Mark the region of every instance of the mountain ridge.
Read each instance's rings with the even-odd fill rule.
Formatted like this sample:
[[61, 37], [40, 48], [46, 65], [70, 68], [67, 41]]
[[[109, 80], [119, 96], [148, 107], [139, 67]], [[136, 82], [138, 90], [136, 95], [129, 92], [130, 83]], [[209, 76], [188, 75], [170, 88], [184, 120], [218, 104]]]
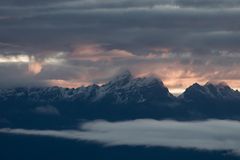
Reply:
[[240, 93], [232, 89], [227, 84], [216, 84], [208, 83], [201, 85], [196, 83], [186, 89], [182, 95], [176, 97], [170, 93], [168, 89], [161, 80], [153, 76], [147, 77], [133, 77], [130, 72], [116, 76], [106, 84], [100, 86], [95, 84], [85, 87], [81, 87], [73, 89], [59, 87], [31, 88], [0, 89], [0, 127], [12, 127], [43, 128], [62, 128], [78, 124], [80, 120], [87, 120], [104, 119], [112, 121], [119, 120], [124, 120], [142, 118], [164, 119], [187, 120], [199, 120], [215, 118], [240, 120]]
[[90, 85], [85, 87], [71, 88], [65, 88], [56, 86], [50, 87], [23, 87], [7, 89], [0, 89], [0, 101], [5, 99], [6, 100], [9, 98], [23, 98], [31, 99], [31, 97], [36, 100], [44, 101], [52, 101], [57, 99], [61, 100], [62, 99], [83, 101], [96, 102], [105, 99], [105, 101], [110, 100], [116, 101], [116, 103], [126, 103], [130, 98], [130, 101], [134, 101], [133, 98], [135, 98], [135, 102], [143, 102], [149, 99], [156, 100], [158, 99], [163, 101], [168, 100], [174, 100], [178, 99], [183, 100], [183, 99], [200, 101], [202, 99], [211, 99], [234, 100], [240, 100], [240, 92], [231, 88], [230, 86], [225, 83], [215, 83], [207, 82], [206, 84], [202, 85], [195, 83], [187, 88], [183, 93], [178, 96], [174, 96], [168, 89], [161, 80], [153, 76], [143, 77], [135, 77], [127, 70], [115, 76], [108, 82], [100, 86], [96, 84]]
[[162, 81], [157, 78], [152, 76], [148, 77], [134, 78], [130, 72], [126, 71], [114, 77], [108, 82], [101, 86], [95, 84], [85, 87], [81, 87], [74, 89], [59, 87], [48, 87], [36, 88], [38, 87], [32, 88], [23, 88], [25, 87], [10, 89], [0, 89], [0, 100], [11, 98], [22, 99], [31, 99], [38, 101], [43, 101], [66, 100], [72, 100], [93, 102], [97, 102], [102, 100], [107, 101], [114, 101], [117, 103], [126, 103], [129, 101], [137, 103], [143, 102], [149, 99], [154, 100], [159, 100], [163, 101], [170, 100], [175, 98], [169, 91], [167, 87], [164, 85]]
[[195, 83], [187, 88], [179, 97], [181, 99], [188, 99], [197, 101], [214, 99], [215, 100], [240, 100], [240, 92], [237, 90], [232, 89], [230, 86], [225, 83], [213, 83], [207, 82], [206, 84], [202, 85]]

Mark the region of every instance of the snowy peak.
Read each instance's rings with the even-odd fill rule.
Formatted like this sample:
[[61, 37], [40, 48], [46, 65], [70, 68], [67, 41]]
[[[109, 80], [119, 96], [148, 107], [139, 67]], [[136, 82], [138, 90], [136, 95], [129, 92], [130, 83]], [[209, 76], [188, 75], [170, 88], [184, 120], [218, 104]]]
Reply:
[[234, 91], [228, 84], [224, 82], [216, 83], [211, 82], [207, 82], [204, 86], [204, 87], [210, 89], [208, 90], [215, 89], [219, 91], [217, 92], [230, 91]]
[[208, 81], [204, 86], [212, 85], [220, 87], [229, 87], [229, 86], [226, 82], [222, 81], [224, 82], [214, 82]]
[[204, 85], [203, 86], [196, 83], [191, 86], [185, 90], [185, 92], [181, 95], [180, 96], [181, 99], [196, 101], [200, 100], [200, 101], [208, 99], [223, 100], [240, 100], [240, 94], [239, 92], [234, 90], [225, 83], [224, 82], [218, 83], [214, 83], [208, 82]]
[[213, 94], [216, 98], [231, 99], [240, 99], [240, 94], [239, 92], [234, 90], [225, 83], [223, 82], [219, 83], [212, 84], [214, 83], [208, 83], [204, 85], [204, 86], [208, 92], [212, 93], [212, 96]]
[[72, 102], [79, 102], [87, 104], [95, 103], [99, 103], [124, 104], [134, 103], [153, 102], [168, 102], [176, 99], [175, 97], [169, 93], [168, 89], [164, 85], [162, 81], [155, 77], [146, 77], [134, 78], [129, 71], [124, 71], [113, 78], [107, 83], [101, 86], [96, 85], [92, 85], [87, 87], [80, 87], [75, 89], [71, 89], [58, 87], [34, 88], [10, 89], [5, 91], [0, 89], [0, 101], [2, 100], [7, 101], [24, 100], [32, 102], [65, 102], [63, 101]]
[[110, 85], [119, 85], [119, 86], [123, 85], [127, 83], [131, 80], [133, 79], [133, 77], [130, 71], [126, 70], [128, 71], [124, 71], [117, 75], [112, 78], [107, 84]]
[[115, 76], [107, 83], [104, 85], [111, 85], [124, 86], [135, 85], [139, 87], [143, 86], [152, 85], [160, 85], [165, 87], [162, 81], [159, 79], [153, 76], [146, 77], [142, 77], [134, 78], [130, 71], [126, 70]]
[[[107, 83], [101, 86], [96, 85], [92, 85], [87, 87], [80, 87], [75, 89], [71, 89], [58, 87], [32, 88], [0, 89], [0, 102], [13, 102], [17, 101], [36, 102], [61, 102], [77, 102], [87, 104], [96, 103], [100, 102], [101, 103], [122, 104], [143, 103], [147, 102], [156, 104], [168, 102], [175, 102], [176, 98], [169, 92], [168, 88], [164, 85], [162, 81], [157, 78], [152, 76], [146, 77], [139, 77], [135, 78], [129, 71], [124, 71], [113, 78]], [[215, 101], [231, 100], [240, 102], [240, 93], [236, 91], [231, 88], [225, 83], [211, 83], [209, 82], [204, 85], [201, 85], [195, 82], [193, 85], [186, 89], [184, 93], [177, 98], [181, 99], [179, 100], [200, 102]]]
[[168, 90], [164, 85], [162, 81], [155, 77], [148, 77], [134, 78], [131, 73], [128, 71], [120, 74], [115, 77], [109, 82], [102, 86], [98, 91], [95, 101], [100, 101], [102, 100], [110, 102], [123, 103], [140, 103], [148, 101], [163, 101], [170, 100], [174, 99], [174, 96], [170, 94]]
[[146, 77], [135, 79], [138, 80], [139, 80], [141, 85], [145, 86], [158, 85], [164, 87], [165, 87], [163, 83], [160, 79], [156, 78], [157, 77], [149, 76], [151, 77]]

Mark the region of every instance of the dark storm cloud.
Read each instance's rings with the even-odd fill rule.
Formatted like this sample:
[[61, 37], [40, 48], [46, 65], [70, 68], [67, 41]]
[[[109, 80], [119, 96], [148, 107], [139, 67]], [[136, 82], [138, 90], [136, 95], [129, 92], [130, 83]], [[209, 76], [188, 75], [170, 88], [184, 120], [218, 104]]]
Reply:
[[238, 0], [176, 0], [177, 4], [181, 5], [179, 6], [192, 7], [238, 7], [240, 5], [240, 1]]
[[[108, 45], [113, 48], [119, 48], [133, 51], [136, 55], [140, 51], [147, 52], [149, 48], [154, 46], [174, 48], [179, 51], [186, 48], [197, 50], [204, 50], [208, 51], [213, 48], [216, 49], [229, 49], [232, 47], [238, 50], [239, 35], [230, 32], [239, 32], [240, 24], [237, 20], [240, 14], [239, 1], [232, 0], [227, 2], [222, 0], [218, 1], [213, 0], [203, 1], [187, 0], [163, 1], [131, 1], [127, 0], [115, 1], [80, 1], [46, 1], [42, 2], [36, 1], [19, 1], [1, 2], [0, 13], [5, 17], [10, 17], [1, 20], [0, 33], [1, 38], [0, 41], [4, 42], [21, 44], [33, 46], [38, 49], [67, 50], [71, 48], [71, 44], [87, 42], [103, 43]], [[217, 32], [224, 32], [229, 31], [222, 35], [214, 34]]]
[[[220, 77], [224, 80], [230, 77], [239, 77], [239, 73], [229, 72], [235, 70], [239, 64], [240, 23], [239, 19], [240, 11], [240, 0], [234, 0], [123, 0], [47, 0], [43, 1], [35, 0], [2, 0], [0, 3], [0, 63], [1, 61], [1, 56], [5, 56], [2, 61], [13, 58], [8, 56], [28, 55], [30, 60], [26, 63], [34, 63], [30, 68], [34, 74], [26, 74], [26, 69], [29, 69], [28, 64], [24, 64], [19, 73], [24, 76], [15, 76], [14, 67], [19, 70], [19, 64], [15, 64], [11, 66], [4, 64], [0, 64], [3, 66], [2, 74], [12, 73], [11, 79], [1, 78], [1, 87], [7, 84], [30, 84], [29, 80], [34, 83], [52, 80], [77, 81], [90, 82], [105, 79], [119, 70], [123, 68], [128, 68], [136, 74], [142, 75], [147, 72], [146, 69], [156, 72], [162, 72], [159, 76], [165, 80], [172, 77], [164, 76], [168, 74], [173, 76], [178, 75], [169, 73], [174, 71], [173, 66], [182, 69], [179, 72], [179, 77], [190, 76], [194, 77], [191, 82], [196, 80], [196, 76], [206, 79], [216, 79]], [[48, 59], [50, 58], [54, 59], [54, 63]], [[217, 74], [209, 73], [210, 71]], [[13, 83], [6, 83], [9, 81]]]
[[27, 66], [26, 64], [0, 64], [0, 76], [1, 74], [0, 83], [0, 87], [3, 88], [15, 87], [24, 86], [46, 86], [48, 85], [37, 76], [33, 76], [26, 70]]

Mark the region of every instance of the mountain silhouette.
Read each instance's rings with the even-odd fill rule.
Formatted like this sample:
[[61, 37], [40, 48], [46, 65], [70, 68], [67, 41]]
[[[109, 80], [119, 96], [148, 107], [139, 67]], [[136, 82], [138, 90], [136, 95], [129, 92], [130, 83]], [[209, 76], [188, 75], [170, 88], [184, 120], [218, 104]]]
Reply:
[[22, 88], [8, 89], [4, 89], [0, 91], [0, 101], [16, 101], [49, 102], [68, 101], [90, 103], [100, 103], [102, 100], [105, 103], [117, 104], [138, 103], [142, 103], [148, 101], [155, 101], [160, 103], [165, 102], [172, 101], [176, 99], [168, 90], [166, 86], [164, 86], [163, 82], [157, 78], [152, 76], [148, 77], [138, 78], [134, 78], [129, 71], [125, 71], [120, 74], [115, 76], [107, 83], [101, 86], [95, 84], [90, 86], [84, 87], [80, 87], [75, 89], [71, 89], [58, 87], [36, 88]]
[[128, 71], [124, 71], [114, 77], [108, 82], [100, 86], [95, 84], [85, 87], [74, 88], [50, 87], [29, 88], [25, 87], [0, 90], [0, 127], [23, 127], [32, 128], [37, 126], [39, 128], [62, 128], [76, 124], [81, 120], [105, 119], [113, 121], [118, 120], [123, 120], [141, 118], [168, 119], [187, 120], [194, 120], [214, 118], [240, 120], [240, 93], [223, 83], [208, 83], [201, 85], [196, 83], [186, 89], [184, 93], [177, 97], [173, 96], [161, 80], [153, 76], [143, 77], [135, 77]]
[[197, 83], [196, 83], [191, 86], [187, 88], [183, 94], [179, 96], [179, 98], [191, 101], [202, 101], [206, 100], [223, 101], [240, 100], [240, 92], [232, 89], [225, 83], [211, 83], [209, 82], [202, 86]]

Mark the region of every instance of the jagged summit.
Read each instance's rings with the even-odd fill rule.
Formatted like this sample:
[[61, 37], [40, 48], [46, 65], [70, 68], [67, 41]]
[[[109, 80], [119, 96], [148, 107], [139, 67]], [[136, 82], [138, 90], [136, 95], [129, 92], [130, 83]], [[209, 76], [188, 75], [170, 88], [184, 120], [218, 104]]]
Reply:
[[[64, 101], [73, 102], [82, 102], [86, 104], [96, 103], [99, 102], [106, 103], [123, 104], [134, 103], [155, 102], [153, 103], [170, 102], [177, 100], [169, 91], [168, 89], [161, 80], [153, 76], [143, 77], [134, 77], [129, 70], [122, 72], [114, 77], [108, 82], [101, 86], [96, 85], [92, 85], [85, 87], [81, 87], [74, 89], [58, 87], [21, 88], [9, 89], [0, 89], [0, 101], [12, 101], [19, 100], [23, 101], [46, 102], [60, 102]], [[236, 91], [231, 88], [225, 83], [215, 83], [209, 82], [203, 85], [196, 83], [186, 89], [184, 93], [177, 98], [188, 101], [193, 101], [222, 100], [240, 100], [240, 93]]]
[[24, 99], [37, 102], [39, 101], [43, 102], [74, 101], [80, 102], [89, 103], [89, 104], [99, 102], [115, 104], [121, 104], [151, 102], [165, 102], [174, 100], [175, 98], [168, 90], [164, 85], [162, 81], [157, 78], [152, 76], [146, 77], [142, 77], [134, 78], [130, 71], [125, 71], [115, 76], [108, 82], [101, 86], [95, 85], [84, 87], [80, 87], [75, 89], [71, 89], [58, 87], [52, 87], [29, 89], [15, 89], [3, 91], [0, 90], [0, 99], [7, 101], [11, 99], [12, 100], [19, 100]]
[[165, 88], [166, 88], [161, 80], [156, 77], [152, 76], [146, 77], [134, 77], [130, 71], [126, 70], [126, 71], [119, 73], [121, 74], [116, 75], [108, 82], [103, 85], [103, 88], [130, 88], [134, 86], [135, 87], [141, 87], [145, 86], [145, 87], [153, 85], [159, 85]]
[[240, 94], [239, 92], [232, 89], [227, 83], [223, 82], [219, 83], [208, 82], [204, 85], [201, 85], [197, 83], [194, 83], [192, 86], [188, 87], [182, 95], [180, 95], [180, 98], [183, 99], [195, 101], [210, 99], [221, 100], [235, 100], [239, 99], [240, 101]]
[[132, 74], [129, 70], [126, 70], [122, 71], [116, 75], [115, 75], [111, 81], [113, 80], [117, 80], [121, 79], [126, 78], [130, 79], [134, 77], [133, 76]]
[[211, 86], [220, 87], [218, 88], [222, 87], [226, 87], [230, 88], [230, 86], [225, 82], [224, 81], [220, 82], [208, 81], [204, 86], [206, 87]]
[[117, 103], [126, 103], [130, 102], [139, 103], [149, 101], [160, 101], [160, 100], [164, 101], [174, 99], [173, 95], [170, 94], [168, 90], [164, 85], [162, 81], [155, 77], [149, 76], [151, 77], [146, 77], [134, 78], [130, 72], [129, 71], [125, 71], [114, 77], [114, 78], [104, 85], [99, 89], [95, 100], [98, 101], [104, 100], [109, 102], [110, 101], [114, 101]]
[[129, 70], [124, 70], [126, 71], [123, 71], [120, 73], [114, 76], [107, 84], [114, 85], [123, 85], [127, 83], [134, 78], [133, 77], [133, 76]]

